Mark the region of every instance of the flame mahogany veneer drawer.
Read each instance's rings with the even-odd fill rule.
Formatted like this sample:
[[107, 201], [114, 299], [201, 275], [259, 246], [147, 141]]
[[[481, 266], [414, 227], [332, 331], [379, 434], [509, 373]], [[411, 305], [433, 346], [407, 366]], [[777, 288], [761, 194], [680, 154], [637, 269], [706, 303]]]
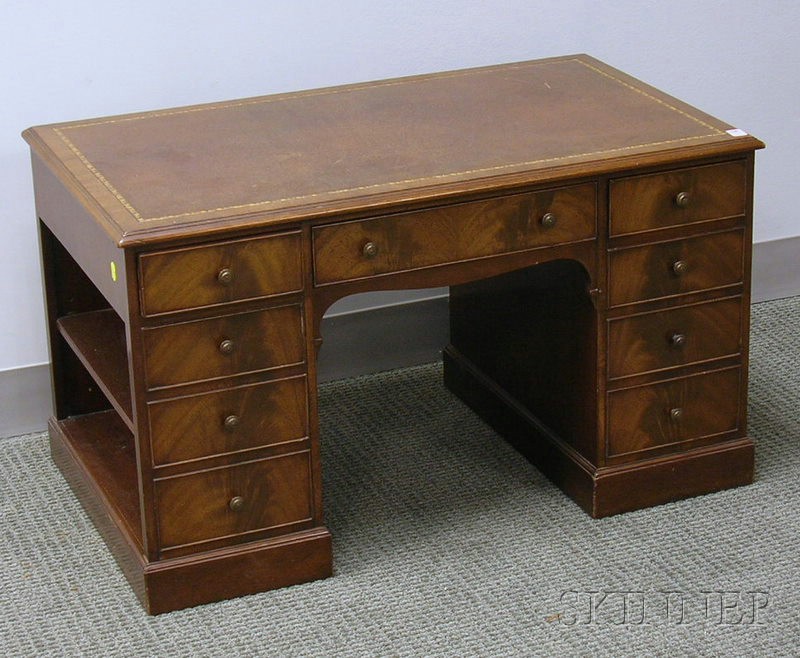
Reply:
[[142, 289], [141, 298], [143, 316], [151, 316], [176, 311], [207, 307], [230, 302], [262, 298], [283, 293], [302, 291], [301, 243], [300, 232], [293, 232], [264, 237], [236, 240], [194, 247], [179, 248], [140, 255], [139, 263]]
[[714, 301], [651, 312], [610, 320], [608, 324], [608, 378], [612, 379], [638, 374], [663, 370], [738, 354], [741, 348], [741, 297], [733, 297]]
[[740, 391], [740, 367], [728, 369], [632, 388], [613, 391], [608, 394], [608, 455], [613, 456], [640, 452], [715, 436], [738, 429]]
[[743, 276], [743, 251], [744, 237], [742, 229], [729, 232], [613, 250], [609, 254], [609, 304], [613, 306], [664, 298], [741, 283]]
[[744, 215], [746, 203], [746, 170], [744, 161], [731, 162], [613, 180], [610, 184], [610, 221], [609, 230], [611, 236], [623, 235], [723, 218]]
[[309, 521], [312, 517], [310, 451], [302, 451], [250, 462], [157, 480], [155, 486], [160, 542], [163, 549], [230, 537], [230, 543], [248, 541], [252, 533], [265, 532], [271, 529]]
[[305, 355], [301, 306], [295, 304], [264, 310], [220, 316], [212, 318], [167, 325], [143, 330], [147, 387], [153, 389], [199, 381], [205, 381], [241, 374], [258, 372], [281, 366], [304, 363]]
[[303, 375], [286, 379], [239, 386], [204, 394], [188, 396], [148, 403], [153, 461], [155, 465], [163, 465], [211, 456], [238, 452], [254, 448], [300, 440], [308, 436], [308, 419], [306, 377]]
[[316, 227], [313, 231], [314, 272], [317, 285], [410, 270], [499, 254], [589, 239], [596, 235], [596, 187], [594, 182], [580, 185], [507, 196], [333, 225]]

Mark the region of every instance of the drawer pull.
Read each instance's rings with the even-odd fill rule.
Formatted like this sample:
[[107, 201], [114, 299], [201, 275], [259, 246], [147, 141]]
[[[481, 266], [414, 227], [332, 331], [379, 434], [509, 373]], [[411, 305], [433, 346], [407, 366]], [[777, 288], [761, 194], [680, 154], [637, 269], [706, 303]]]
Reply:
[[217, 280], [221, 285], [226, 286], [230, 285], [234, 278], [232, 270], [229, 268], [223, 268], [218, 272], [217, 276]]
[[243, 497], [239, 496], [234, 496], [229, 502], [229, 507], [232, 511], [237, 512], [241, 510], [244, 505], [244, 501]]
[[677, 260], [672, 263], [671, 268], [673, 273], [677, 276], [682, 276], [688, 271], [689, 267], [688, 262], [684, 260]]
[[233, 341], [229, 339], [224, 339], [226, 340], [221, 341], [219, 345], [219, 351], [223, 354], [227, 355], [231, 354], [234, 350], [235, 346]]
[[682, 348], [685, 344], [687, 339], [685, 334], [679, 333], [675, 333], [670, 336], [669, 342], [672, 347], [678, 348]]
[[555, 227], [557, 222], [557, 218], [555, 214], [551, 212], [546, 212], [542, 217], [540, 221], [542, 226], [547, 229]]
[[674, 202], [677, 207], [682, 208], [686, 208], [690, 202], [690, 198], [688, 193], [682, 191], [676, 194], [674, 198]]
[[669, 410], [669, 416], [672, 421], [676, 422], [680, 421], [683, 417], [684, 412], [682, 407], [677, 407]]
[[364, 245], [362, 249], [362, 253], [364, 257], [368, 259], [372, 259], [376, 257], [378, 253], [378, 248], [377, 244], [371, 241], [367, 241]]
[[225, 417], [223, 421], [223, 425], [225, 430], [231, 432], [235, 430], [238, 426], [240, 421], [239, 416], [232, 414]]

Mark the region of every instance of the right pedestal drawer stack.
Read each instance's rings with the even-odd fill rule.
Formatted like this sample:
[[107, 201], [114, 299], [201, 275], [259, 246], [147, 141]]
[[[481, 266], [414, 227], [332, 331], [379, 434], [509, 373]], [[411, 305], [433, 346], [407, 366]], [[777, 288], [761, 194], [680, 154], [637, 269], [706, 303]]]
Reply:
[[745, 435], [745, 405], [749, 292], [749, 255], [743, 247], [749, 242], [748, 162], [735, 160], [616, 178], [609, 185], [609, 222], [607, 354], [606, 462], [611, 465], [689, 450]]

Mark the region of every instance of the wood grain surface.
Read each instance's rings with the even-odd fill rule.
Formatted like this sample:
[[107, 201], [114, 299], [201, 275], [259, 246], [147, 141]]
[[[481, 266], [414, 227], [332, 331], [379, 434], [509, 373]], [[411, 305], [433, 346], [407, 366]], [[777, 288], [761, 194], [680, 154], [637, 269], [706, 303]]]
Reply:
[[572, 56], [441, 73], [32, 128], [23, 135], [44, 158], [61, 163], [59, 173], [67, 186], [79, 186], [104, 209], [103, 223], [122, 245], [230, 228], [232, 216], [251, 226], [290, 222], [329, 212], [393, 203], [409, 198], [442, 198], [459, 191], [493, 188], [550, 179], [555, 166], [572, 176], [591, 176], [618, 168], [662, 163], [720, 153], [742, 153], [762, 145], [750, 136], [733, 137], [725, 131], [732, 127], [588, 56]]

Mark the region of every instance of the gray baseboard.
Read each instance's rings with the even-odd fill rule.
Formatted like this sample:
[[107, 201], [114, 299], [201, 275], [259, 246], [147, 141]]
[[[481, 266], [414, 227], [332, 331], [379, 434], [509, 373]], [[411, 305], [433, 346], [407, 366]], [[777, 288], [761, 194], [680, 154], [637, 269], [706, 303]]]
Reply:
[[756, 243], [753, 249], [752, 299], [753, 303], [794, 296], [800, 294], [800, 236]]
[[25, 367], [0, 371], [0, 437], [6, 437], [44, 430], [52, 410], [49, 364], [45, 363]]
[[337, 315], [324, 318], [321, 330], [323, 341], [319, 356], [319, 381], [327, 381], [435, 361], [441, 358], [441, 352], [449, 340], [448, 301], [446, 296], [422, 300]]
[[[375, 308], [355, 310], [343, 305], [346, 311], [324, 319], [322, 328], [323, 344], [320, 354], [319, 381], [328, 381], [437, 360], [448, 339], [447, 297], [441, 296]], [[0, 371], [0, 438], [44, 429], [51, 410], [50, 381], [47, 363], [22, 368]], [[753, 303], [792, 296], [800, 295], [800, 236], [754, 244], [753, 265]]]

